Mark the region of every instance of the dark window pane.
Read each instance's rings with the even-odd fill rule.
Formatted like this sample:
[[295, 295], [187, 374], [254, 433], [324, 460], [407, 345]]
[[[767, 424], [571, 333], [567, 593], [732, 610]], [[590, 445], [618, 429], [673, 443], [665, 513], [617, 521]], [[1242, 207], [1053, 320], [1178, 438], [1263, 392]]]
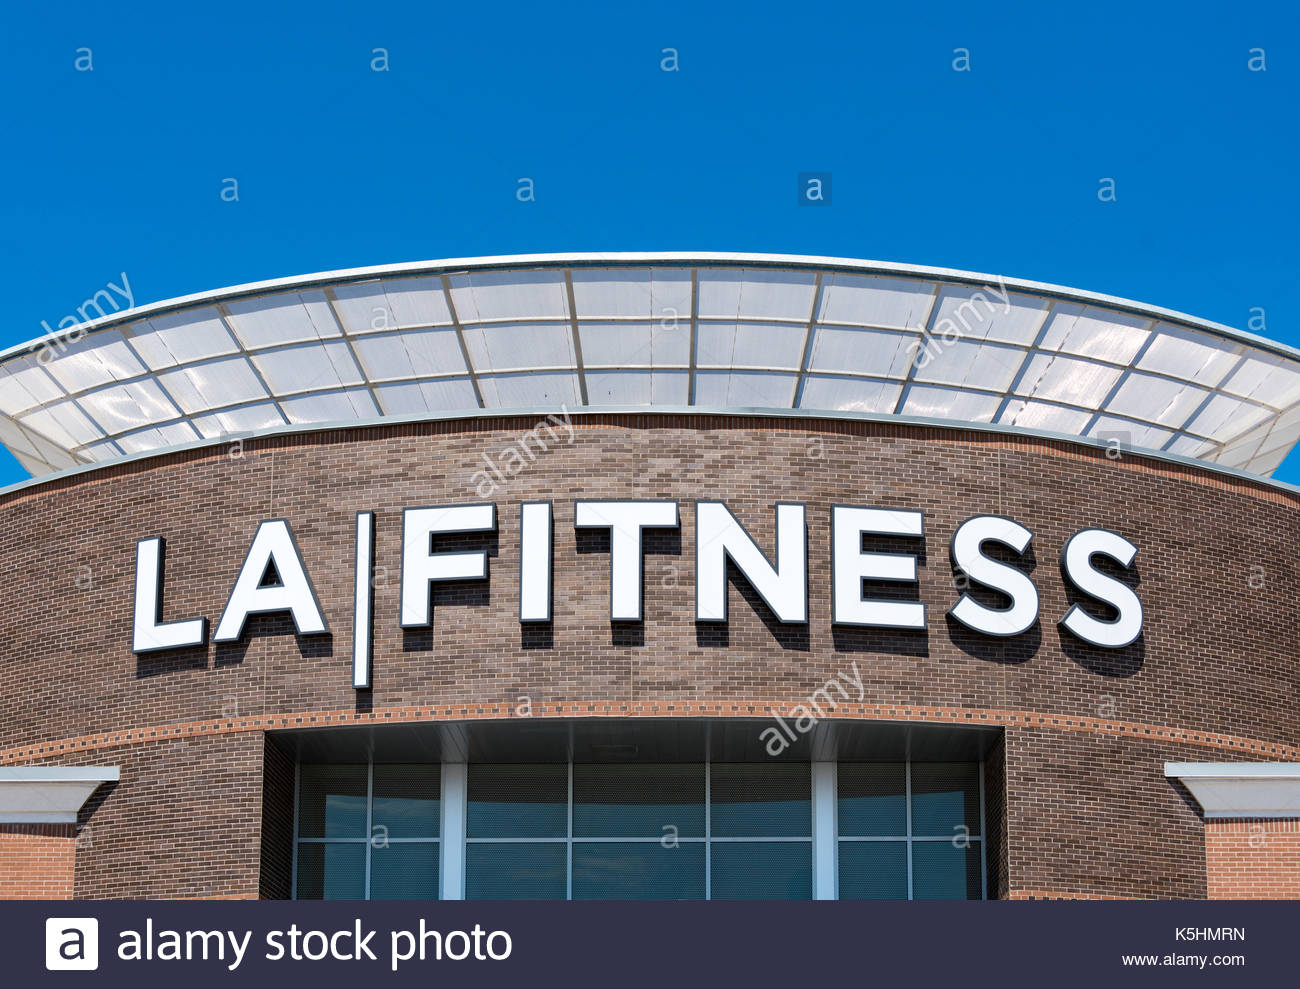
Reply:
[[636, 843], [602, 843], [576, 842], [573, 847], [573, 899], [632, 899], [653, 900], [676, 899], [702, 899], [704, 895], [704, 842], [685, 842], [669, 848], [655, 841]]
[[982, 895], [980, 843], [975, 841], [965, 848], [956, 846], [951, 841], [913, 842], [913, 894], [915, 899], [980, 899]]
[[811, 842], [715, 842], [711, 844], [711, 899], [749, 899], [770, 900], [811, 898]]
[[381, 841], [387, 838], [433, 838], [439, 835], [440, 765], [374, 765], [373, 789], [372, 830], [374, 839]]
[[811, 769], [807, 763], [714, 763], [711, 767], [711, 835], [725, 837], [811, 836]]
[[562, 842], [538, 842], [534, 843], [469, 843], [466, 848], [467, 899], [566, 899], [567, 845]]
[[308, 843], [298, 845], [297, 898], [302, 899], [365, 899], [365, 843], [334, 844], [330, 843]]
[[913, 836], [951, 837], [962, 834], [979, 835], [979, 791], [977, 763], [913, 763], [911, 778]]
[[371, 857], [370, 900], [429, 900], [438, 898], [439, 882], [439, 844], [435, 842], [418, 842], [372, 846]]
[[468, 791], [467, 832], [469, 837], [567, 837], [568, 767], [564, 764], [515, 765], [499, 764], [471, 764], [468, 768]]
[[580, 764], [574, 766], [574, 836], [626, 837], [704, 836], [704, 798], [705, 784], [703, 764]]
[[838, 829], [841, 836], [906, 836], [906, 810], [905, 767], [904, 763], [839, 763], [837, 768], [838, 788]]
[[304, 765], [300, 767], [299, 786], [299, 837], [366, 837], [366, 808], [368, 767], [364, 765]]
[[839, 846], [839, 896], [841, 900], [864, 899], [907, 899], [907, 846], [905, 842], [866, 842], [840, 841]]

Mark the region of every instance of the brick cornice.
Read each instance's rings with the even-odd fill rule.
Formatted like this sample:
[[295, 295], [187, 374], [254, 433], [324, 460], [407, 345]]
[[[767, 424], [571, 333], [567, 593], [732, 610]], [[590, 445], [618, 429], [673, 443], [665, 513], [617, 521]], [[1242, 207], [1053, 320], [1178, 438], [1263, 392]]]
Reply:
[[[326, 710], [213, 719], [114, 731], [39, 742], [0, 750], [0, 765], [179, 739], [262, 731], [373, 724], [520, 719], [513, 704], [429, 705], [381, 708], [370, 711]], [[1287, 761], [1300, 761], [1300, 747], [1221, 733], [1143, 723], [1027, 711], [926, 706], [845, 704], [838, 705], [831, 721], [852, 720], [916, 722], [1047, 729], [1184, 744]], [[535, 705], [532, 718], [723, 718], [770, 719], [786, 707], [759, 703], [674, 703], [656, 702], [586, 702]]]

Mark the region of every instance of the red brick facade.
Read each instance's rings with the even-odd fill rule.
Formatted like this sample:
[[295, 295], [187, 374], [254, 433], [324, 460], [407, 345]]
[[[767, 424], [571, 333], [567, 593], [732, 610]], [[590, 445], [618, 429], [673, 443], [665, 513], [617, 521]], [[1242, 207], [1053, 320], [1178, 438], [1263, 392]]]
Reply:
[[41, 899], [56, 900], [72, 898], [76, 849], [75, 826], [50, 824], [0, 824], [0, 899]]
[[1300, 819], [1273, 820], [1247, 819], [1213, 819], [1206, 822], [1205, 833], [1208, 883], [1208, 896], [1213, 899], [1300, 899]]
[[[1005, 740], [990, 759], [1006, 781], [989, 823], [999, 837], [989, 893], [1022, 896], [1206, 897], [1207, 839], [1194, 800], [1162, 774], [1164, 761], [1300, 760], [1297, 569], [1300, 498], [1259, 483], [1070, 444], [953, 429], [791, 418], [600, 414], [580, 416], [501, 489], [484, 496], [475, 475], [536, 420], [489, 418], [286, 435], [156, 457], [36, 485], [0, 498], [0, 542], [12, 576], [0, 618], [0, 764], [121, 765], [121, 783], [102, 788], [81, 815], [92, 841], [77, 840], [77, 897], [284, 895], [288, 826], [263, 793], [283, 793], [291, 766], [264, 742], [264, 732], [309, 725], [514, 717], [524, 704], [534, 717], [760, 717], [788, 708], [857, 661], [867, 696], [836, 716], [1005, 726]], [[253, 617], [241, 643], [142, 655], [130, 652], [135, 542], [150, 535], [167, 538], [164, 620], [204, 615], [215, 624], [259, 520], [288, 518], [333, 634], [297, 639], [286, 616]], [[808, 506], [810, 623], [782, 627], [743, 582], [732, 586], [729, 623], [698, 626], [693, 617], [694, 499], [722, 499], [770, 553], [774, 502], [801, 501]], [[924, 635], [831, 626], [829, 516], [832, 503], [923, 509], [926, 535], [918, 573], [930, 620]], [[1004, 514], [1035, 531], [1030, 567], [1042, 601], [1040, 624], [1016, 639], [984, 639], [945, 618], [957, 595], [947, 542], [958, 523], [974, 514]], [[486, 501], [498, 503], [498, 535], [463, 545], [489, 549], [491, 581], [436, 590], [433, 631], [398, 627], [402, 507]], [[1144, 637], [1121, 651], [1087, 646], [1056, 625], [1073, 600], [1056, 563], [1066, 538], [1089, 525], [1115, 530], [1138, 545], [1137, 588], [1146, 612]], [[608, 553], [572, 528], [574, 498], [673, 498], [681, 504], [681, 538], [647, 541], [644, 624], [628, 629], [608, 622]], [[554, 623], [539, 629], [517, 623], [519, 503], [531, 499], [555, 503]], [[353, 524], [358, 509], [377, 513], [373, 692], [350, 687]]]

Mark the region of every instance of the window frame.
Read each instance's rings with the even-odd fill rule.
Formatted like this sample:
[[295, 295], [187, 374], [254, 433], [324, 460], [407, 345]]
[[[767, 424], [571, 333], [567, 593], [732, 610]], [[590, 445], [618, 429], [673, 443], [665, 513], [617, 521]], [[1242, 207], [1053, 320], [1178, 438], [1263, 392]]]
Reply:
[[[301, 846], [340, 844], [365, 845], [362, 900], [371, 901], [372, 858], [374, 849], [374, 772], [376, 763], [373, 758], [364, 763], [307, 763], [311, 765], [366, 765], [366, 816], [365, 837], [303, 837], [300, 832], [302, 761], [295, 762], [294, 779], [293, 844], [291, 870], [291, 900], [298, 900], [298, 870]], [[437, 818], [436, 835], [432, 837], [384, 837], [387, 844], [418, 844], [435, 845], [435, 856], [438, 866], [436, 871], [438, 900], [443, 899], [444, 885], [442, 871], [442, 805], [444, 801], [442, 763], [414, 763], [382, 762], [381, 765], [413, 765], [437, 767], [439, 812]]]
[[[704, 844], [704, 901], [712, 900], [712, 843], [803, 843], [809, 847], [809, 899], [813, 899], [815, 883], [813, 858], [815, 837], [813, 820], [814, 798], [811, 763], [795, 763], [809, 769], [808, 812], [807, 835], [776, 836], [718, 836], [712, 834], [712, 780], [714, 763], [724, 761], [707, 759], [687, 765], [704, 765], [704, 834], [692, 836], [675, 835], [675, 841], [680, 844]], [[566, 835], [542, 837], [474, 837], [466, 835], [465, 844], [564, 844], [566, 848], [566, 866], [565, 901], [573, 901], [574, 857], [574, 844], [662, 843], [665, 835], [653, 836], [574, 836], [574, 760], [570, 757], [564, 764], [567, 768], [567, 788]], [[623, 765], [634, 768], [638, 763], [613, 763], [607, 765]], [[778, 765], [782, 763], [755, 763], [755, 765]], [[469, 763], [468, 772], [472, 773], [475, 763]], [[466, 894], [470, 878], [466, 874]], [[561, 765], [557, 762], [546, 765]]]
[[[884, 842], [905, 844], [907, 876], [907, 901], [914, 901], [914, 844], [920, 842], [952, 842], [956, 835], [919, 835], [914, 833], [912, 771], [914, 761], [908, 756], [901, 761], [904, 767], [905, 833], [900, 835], [884, 835], [858, 836], [841, 834], [839, 823], [840, 810], [839, 767], [843, 765], [897, 765], [900, 760], [882, 760], [875, 762], [860, 760], [835, 760], [835, 851], [836, 898], [840, 899], [840, 842]], [[985, 787], [985, 759], [977, 760], [936, 760], [945, 763], [975, 766], [978, 792], [978, 814], [979, 834], [965, 836], [969, 842], [978, 842], [980, 861], [980, 900], [988, 900], [987, 825]]]

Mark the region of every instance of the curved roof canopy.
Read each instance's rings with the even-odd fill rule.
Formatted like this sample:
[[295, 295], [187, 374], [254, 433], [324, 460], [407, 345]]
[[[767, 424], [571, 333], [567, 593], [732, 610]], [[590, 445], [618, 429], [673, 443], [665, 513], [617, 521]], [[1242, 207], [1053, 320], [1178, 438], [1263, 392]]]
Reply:
[[647, 406], [717, 410], [772, 409], [953, 420], [1101, 439], [1269, 476], [1300, 437], [1300, 351], [1222, 326], [1142, 304], [1041, 284], [965, 272], [841, 259], [731, 254], [585, 254], [501, 257], [402, 264], [280, 279], [152, 304], [70, 329], [66, 337], [38, 339], [0, 354], [0, 439], [33, 475], [272, 427], [475, 411]]

